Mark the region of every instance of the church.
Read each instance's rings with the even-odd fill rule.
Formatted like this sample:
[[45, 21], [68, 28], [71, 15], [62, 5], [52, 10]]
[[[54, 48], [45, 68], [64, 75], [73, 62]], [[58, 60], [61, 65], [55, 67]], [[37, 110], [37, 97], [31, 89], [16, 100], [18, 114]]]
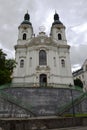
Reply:
[[16, 66], [13, 73], [13, 83], [22, 84], [39, 87], [40, 86], [47, 86], [58, 87], [58, 85], [63, 86], [65, 86], [71, 84], [73, 85], [73, 79], [71, 70], [70, 55], [70, 47], [67, 43], [65, 31], [65, 27], [59, 18], [59, 16], [55, 11], [54, 17], [54, 21], [50, 29], [50, 34], [48, 37], [42, 28], [41, 30], [37, 36], [35, 36], [33, 29], [32, 23], [30, 21], [30, 16], [27, 11], [27, 13], [24, 15], [24, 19], [23, 22], [19, 25], [18, 30], [18, 36], [17, 45], [15, 45], [15, 57], [17, 65]]
[[[22, 22], [18, 28], [18, 36], [17, 45], [15, 45], [15, 59], [17, 64], [15, 69], [14, 67], [13, 78], [12, 82], [9, 86], [9, 84], [0, 87], [0, 129], [3, 130], [45, 130], [50, 129], [48, 130], [56, 129], [61, 127], [80, 126], [86, 126], [87, 124], [87, 118], [85, 117], [79, 117], [79, 115], [75, 117], [76, 114], [85, 115], [87, 114], [87, 93], [85, 93], [81, 90], [76, 89], [73, 84], [73, 79], [71, 71], [70, 54], [70, 47], [67, 43], [66, 37], [65, 34], [65, 27], [61, 21], [60, 22], [59, 16], [56, 12], [54, 15], [54, 21], [50, 29], [50, 34], [48, 37], [42, 28], [41, 30], [37, 36], [35, 36], [33, 29], [32, 24], [30, 21], [30, 16], [27, 12], [24, 16], [24, 21]], [[70, 115], [70, 118], [65, 116]]]

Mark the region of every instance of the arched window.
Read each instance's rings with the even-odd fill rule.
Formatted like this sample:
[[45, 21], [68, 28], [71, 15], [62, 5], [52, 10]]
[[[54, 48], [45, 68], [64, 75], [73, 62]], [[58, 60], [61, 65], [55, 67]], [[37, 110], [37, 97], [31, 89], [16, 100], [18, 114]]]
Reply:
[[85, 67], [85, 71], [87, 71], [87, 64]]
[[62, 40], [62, 37], [60, 33], [58, 35], [58, 40]]
[[61, 63], [62, 67], [65, 67], [65, 60], [63, 59], [62, 58]]
[[24, 59], [20, 60], [20, 68], [23, 68], [24, 66], [24, 60], [22, 60]]
[[23, 36], [23, 40], [26, 40], [26, 33], [24, 33]]
[[32, 65], [32, 57], [30, 57], [30, 62], [29, 60], [30, 64], [30, 68]]
[[44, 50], [40, 50], [39, 55], [39, 65], [46, 65], [47, 64], [47, 60], [46, 51]]
[[56, 66], [56, 57], [53, 57], [54, 61], [54, 66]]

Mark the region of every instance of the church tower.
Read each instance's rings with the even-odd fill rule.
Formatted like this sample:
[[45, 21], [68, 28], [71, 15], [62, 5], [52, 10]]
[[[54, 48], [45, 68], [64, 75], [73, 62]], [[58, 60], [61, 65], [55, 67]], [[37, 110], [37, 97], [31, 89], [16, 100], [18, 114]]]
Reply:
[[59, 20], [59, 16], [55, 11], [54, 17], [54, 21], [51, 28], [51, 33], [52, 39], [56, 42], [57, 42], [58, 45], [67, 45], [67, 43], [65, 33], [65, 27], [61, 21]]
[[22, 22], [18, 28], [18, 32], [19, 30], [18, 35], [18, 39], [17, 44], [19, 45], [23, 45], [26, 43], [24, 42], [29, 42], [31, 39], [33, 35], [33, 30], [32, 25], [30, 21], [30, 15], [27, 13], [29, 12], [27, 12], [24, 17], [24, 21]]
[[19, 32], [17, 44], [15, 47], [15, 56], [17, 64], [16, 68], [14, 69], [13, 78], [13, 83], [25, 84], [25, 86], [27, 85], [31, 87], [32, 86], [49, 86], [56, 87], [61, 86], [61, 87], [66, 85], [73, 84], [73, 80], [71, 70], [70, 56], [70, 52], [69, 51], [70, 47], [71, 46], [67, 45], [67, 42], [65, 34], [65, 27], [61, 21], [59, 20], [59, 16], [56, 12], [54, 15], [54, 21], [52, 24], [51, 30], [50, 32], [50, 36], [47, 36], [45, 32], [44, 31], [40, 31], [38, 35], [35, 37], [33, 34], [33, 30], [32, 25], [30, 21], [30, 16], [27, 12], [24, 17], [24, 20], [18, 28]]

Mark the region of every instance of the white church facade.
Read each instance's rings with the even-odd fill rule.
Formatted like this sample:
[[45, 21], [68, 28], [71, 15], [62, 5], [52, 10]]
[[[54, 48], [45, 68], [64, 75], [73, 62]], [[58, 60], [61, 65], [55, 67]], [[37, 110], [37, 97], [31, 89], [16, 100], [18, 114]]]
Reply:
[[32, 24], [30, 21], [30, 16], [27, 12], [24, 17], [24, 21], [22, 22], [18, 28], [19, 33], [18, 36], [17, 45], [15, 45], [15, 57], [17, 64], [15, 70], [14, 68], [13, 77], [12, 83], [27, 84], [32, 84], [36, 86], [57, 86], [58, 84], [61, 85], [66, 85], [73, 84], [73, 79], [71, 70], [70, 55], [70, 47], [71, 46], [67, 45], [67, 42], [65, 34], [65, 27], [61, 21], [59, 20], [59, 16], [56, 12], [54, 15], [54, 21], [50, 30], [50, 36], [47, 36], [45, 32], [43, 31], [39, 32], [39, 33], [36, 37], [34, 34]]

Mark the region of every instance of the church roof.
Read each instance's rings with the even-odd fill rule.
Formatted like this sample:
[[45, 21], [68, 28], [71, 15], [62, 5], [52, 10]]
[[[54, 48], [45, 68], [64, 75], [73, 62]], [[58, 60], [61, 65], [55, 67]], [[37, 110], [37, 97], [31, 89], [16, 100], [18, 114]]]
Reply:
[[24, 16], [24, 21], [20, 24], [27, 24], [32, 25], [30, 21], [30, 14], [29, 16], [28, 11]]
[[54, 21], [52, 25], [60, 24], [64, 25], [63, 24], [59, 19], [59, 16], [55, 11], [54, 17]]
[[50, 38], [52, 37], [46, 37], [40, 36], [42, 37], [36, 36], [38, 37], [34, 37], [29, 43], [30, 46], [37, 45], [56, 45], [56, 43], [54, 43], [52, 39]]

